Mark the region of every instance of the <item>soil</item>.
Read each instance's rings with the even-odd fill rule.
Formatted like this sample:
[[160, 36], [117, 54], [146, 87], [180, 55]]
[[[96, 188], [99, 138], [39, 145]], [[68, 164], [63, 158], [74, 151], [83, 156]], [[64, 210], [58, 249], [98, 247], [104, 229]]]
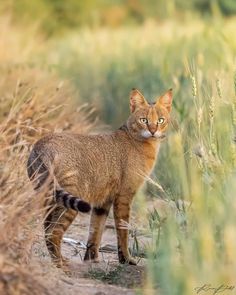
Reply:
[[[87, 239], [89, 224], [89, 215], [79, 215], [67, 231], [62, 246], [62, 250], [63, 256], [69, 259], [69, 266], [70, 274], [66, 274], [60, 269], [53, 266], [44, 243], [43, 235], [40, 233], [38, 241], [34, 244], [33, 250], [34, 254], [33, 260], [33, 264], [40, 264], [40, 268], [43, 272], [44, 284], [48, 285], [54, 294], [62, 295], [66, 294], [71, 295], [77, 294], [86, 295], [106, 295], [135, 294], [137, 290], [141, 288], [144, 282], [145, 262], [145, 258], [137, 258], [138, 262], [137, 266], [125, 265], [119, 265], [116, 249], [116, 233], [114, 228], [112, 215], [108, 217], [107, 224], [103, 236], [101, 246], [100, 259], [100, 263], [83, 263], [83, 257], [86, 251], [84, 249]], [[131, 237], [131, 244], [133, 239]]]
[[[116, 239], [116, 232], [114, 226], [114, 221], [112, 215], [109, 215], [103, 235], [100, 250], [100, 263], [88, 263], [83, 261], [88, 233], [90, 216], [87, 214], [79, 214], [66, 233], [62, 245], [62, 255], [69, 260], [69, 274], [67, 274], [53, 265], [46, 248], [42, 230], [39, 234], [38, 238], [33, 247], [32, 269], [39, 265], [39, 277], [43, 278], [43, 285], [47, 287], [51, 290], [51, 294], [56, 295], [115, 295], [125, 294], [130, 295], [137, 294], [137, 290], [140, 290], [145, 285], [146, 294], [154, 294], [151, 289], [147, 289], [148, 283], [145, 283], [145, 271], [146, 259], [144, 258], [145, 249], [151, 242], [150, 232], [148, 224], [148, 217], [150, 220], [150, 213], [157, 211], [161, 219], [165, 219], [170, 215], [174, 215], [178, 220], [179, 215], [174, 202], [167, 202], [159, 199], [149, 202], [144, 205], [140, 212], [137, 206], [133, 212], [129, 226], [130, 238], [129, 236], [130, 248], [137, 254], [136, 258], [138, 262], [137, 266], [126, 265], [122, 265], [118, 263]], [[138, 244], [138, 248], [133, 246]]]

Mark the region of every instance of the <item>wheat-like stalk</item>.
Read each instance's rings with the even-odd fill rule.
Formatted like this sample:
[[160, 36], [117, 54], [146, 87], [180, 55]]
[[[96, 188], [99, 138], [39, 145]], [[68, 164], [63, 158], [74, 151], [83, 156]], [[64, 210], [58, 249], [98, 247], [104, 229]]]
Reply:
[[197, 85], [195, 76], [191, 75], [190, 79], [191, 77], [192, 87], [192, 94], [194, 99], [196, 99], [197, 95]]
[[217, 78], [216, 83], [216, 85], [217, 93], [220, 99], [222, 99], [222, 91], [221, 82], [219, 78]]

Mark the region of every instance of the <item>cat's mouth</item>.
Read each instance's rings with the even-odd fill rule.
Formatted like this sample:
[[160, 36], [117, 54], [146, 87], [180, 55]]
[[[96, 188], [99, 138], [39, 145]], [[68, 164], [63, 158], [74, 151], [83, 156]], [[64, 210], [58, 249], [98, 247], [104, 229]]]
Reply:
[[155, 134], [150, 137], [152, 137], [156, 139], [162, 139], [166, 138], [166, 134], [162, 133], [164, 134], [156, 135]]
[[148, 139], [148, 138], [152, 139], [161, 140], [165, 138], [166, 137], [165, 133], [160, 132], [162, 131], [156, 131], [153, 135], [150, 131], [144, 130], [141, 131], [141, 136], [144, 138]]

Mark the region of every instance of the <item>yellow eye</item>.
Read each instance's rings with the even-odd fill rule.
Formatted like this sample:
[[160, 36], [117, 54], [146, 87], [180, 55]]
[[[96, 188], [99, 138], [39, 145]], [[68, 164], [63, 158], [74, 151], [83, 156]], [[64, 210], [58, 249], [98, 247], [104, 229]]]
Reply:
[[158, 120], [158, 124], [163, 124], [165, 120], [164, 118], [159, 118]]
[[140, 122], [143, 124], [147, 124], [148, 122], [149, 121], [145, 118], [140, 118]]

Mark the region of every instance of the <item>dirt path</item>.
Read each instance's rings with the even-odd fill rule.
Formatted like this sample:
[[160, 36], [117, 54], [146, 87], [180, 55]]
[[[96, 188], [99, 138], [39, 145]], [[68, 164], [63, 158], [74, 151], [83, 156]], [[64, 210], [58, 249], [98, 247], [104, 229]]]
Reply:
[[83, 263], [82, 259], [85, 251], [84, 246], [87, 240], [89, 220], [89, 216], [84, 215], [78, 216], [65, 235], [65, 241], [63, 242], [62, 251], [63, 255], [70, 260], [69, 266], [71, 274], [69, 277], [62, 271], [52, 266], [51, 262], [49, 257], [42, 237], [39, 238], [34, 247], [34, 260], [41, 265], [40, 269], [43, 269], [43, 277], [53, 290], [53, 294], [63, 295], [65, 294], [72, 295], [76, 294], [89, 295], [106, 295], [135, 294], [135, 290], [141, 287], [144, 275], [144, 266], [145, 262], [143, 258], [139, 260], [138, 266], [120, 265], [117, 260], [116, 245], [116, 236], [112, 217], [108, 217], [107, 225], [103, 235], [101, 247], [109, 253], [101, 252], [100, 257], [101, 262], [97, 263]]

